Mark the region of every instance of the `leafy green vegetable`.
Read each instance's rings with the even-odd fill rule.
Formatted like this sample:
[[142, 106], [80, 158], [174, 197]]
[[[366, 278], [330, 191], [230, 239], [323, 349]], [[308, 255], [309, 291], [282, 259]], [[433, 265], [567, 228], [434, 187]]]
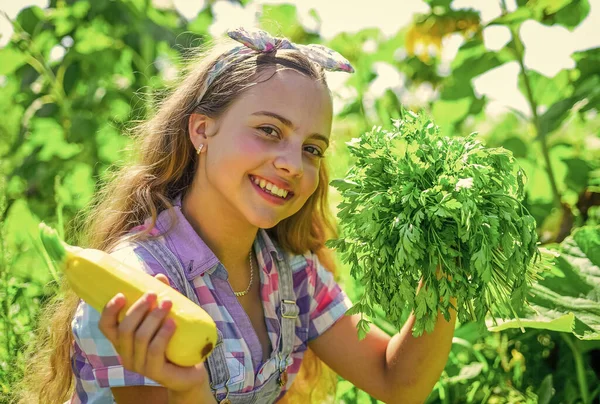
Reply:
[[[413, 334], [417, 336], [433, 330], [440, 310], [448, 321], [450, 308], [456, 309], [461, 322], [473, 320], [485, 328], [485, 317], [488, 312], [499, 318], [513, 318], [525, 300], [528, 287], [538, 276], [541, 255], [538, 248], [535, 220], [520, 202], [524, 196], [525, 173], [516, 165], [511, 152], [502, 148], [485, 148], [476, 138], [476, 133], [463, 137], [450, 138], [440, 136], [438, 127], [425, 115], [402, 110], [400, 120], [394, 120], [394, 130], [389, 131], [377, 126], [363, 136], [348, 143], [351, 154], [357, 159], [344, 179], [331, 181], [343, 197], [338, 211], [342, 233], [342, 237], [327, 244], [340, 252], [342, 260], [350, 265], [351, 275], [364, 284], [364, 293], [350, 312], [372, 316], [375, 303], [382, 307], [388, 320], [399, 329], [403, 311], [411, 308], [416, 318]], [[370, 321], [363, 318], [358, 325], [360, 337], [365, 335]], [[437, 268], [450, 277], [436, 277]], [[427, 286], [417, 289], [421, 277]], [[456, 297], [457, 308], [452, 305], [451, 297]]]

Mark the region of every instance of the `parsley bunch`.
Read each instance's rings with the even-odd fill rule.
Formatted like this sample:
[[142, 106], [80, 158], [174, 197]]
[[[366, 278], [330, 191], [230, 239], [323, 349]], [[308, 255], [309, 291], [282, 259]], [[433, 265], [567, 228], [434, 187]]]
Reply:
[[[340, 191], [343, 200], [339, 207], [341, 238], [327, 242], [328, 246], [337, 249], [343, 261], [349, 264], [352, 276], [364, 285], [364, 294], [349, 312], [373, 316], [375, 304], [380, 305], [389, 321], [400, 330], [407, 309], [412, 310], [416, 318], [413, 334], [417, 336], [433, 330], [439, 310], [449, 321], [451, 307], [455, 309], [461, 322], [476, 321], [484, 328], [486, 313], [502, 318], [516, 317], [515, 310], [524, 304], [528, 284], [538, 277], [535, 263], [539, 257], [535, 220], [520, 202], [523, 198], [525, 174], [516, 164], [511, 152], [502, 148], [486, 148], [476, 138], [476, 133], [463, 137], [441, 137], [437, 126], [425, 115], [402, 110], [402, 120], [394, 120], [394, 130], [389, 131], [377, 126], [363, 136], [348, 143], [351, 154], [357, 159], [344, 180], [333, 180], [332, 185]], [[358, 326], [360, 338], [364, 337], [370, 322], [363, 318]], [[435, 272], [438, 268], [447, 276], [438, 277]], [[421, 278], [425, 286], [416, 292]], [[456, 297], [457, 307], [452, 306], [451, 297]]]

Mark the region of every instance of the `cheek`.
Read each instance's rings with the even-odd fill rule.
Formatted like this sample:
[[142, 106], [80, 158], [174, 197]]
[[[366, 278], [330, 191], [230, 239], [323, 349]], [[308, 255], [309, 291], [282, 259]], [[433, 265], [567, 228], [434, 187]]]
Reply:
[[236, 134], [223, 133], [224, 137], [220, 141], [213, 144], [208, 162], [212, 167], [223, 166], [230, 168], [246, 166], [254, 157], [258, 157], [264, 151], [259, 142], [250, 135], [245, 133]]
[[304, 186], [306, 194], [307, 194], [306, 198], [310, 197], [311, 194], [315, 192], [318, 187], [319, 183], [319, 166], [315, 165], [311, 165], [305, 169], [304, 178]]
[[265, 151], [264, 143], [255, 135], [251, 133], [244, 133], [236, 138], [234, 147], [235, 147], [238, 153], [247, 156], [251, 156], [261, 152]]

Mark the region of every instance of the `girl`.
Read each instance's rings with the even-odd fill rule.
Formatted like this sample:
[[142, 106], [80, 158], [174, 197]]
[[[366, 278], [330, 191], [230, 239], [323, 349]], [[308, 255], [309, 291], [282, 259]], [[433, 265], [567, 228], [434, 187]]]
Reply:
[[260, 31], [239, 29], [228, 33], [235, 41], [228, 40], [210, 50], [192, 67], [176, 90], [162, 104], [154, 117], [138, 128], [140, 147], [139, 159], [121, 171], [102, 193], [88, 222], [86, 246], [110, 251], [112, 255], [164, 281], [203, 307], [217, 323], [219, 342], [206, 362], [189, 368], [176, 366], [165, 358], [165, 348], [176, 326], [165, 319], [171, 304], [149, 291], [129, 308], [121, 323], [116, 320], [126, 298], [118, 293], [99, 314], [65, 287], [65, 300], [48, 309], [54, 317], [43, 329], [50, 329], [49, 348], [32, 361], [24, 385], [36, 386], [20, 402], [59, 403], [70, 397], [70, 403], [214, 403], [331, 402], [336, 377], [326, 366], [376, 398], [391, 403], [417, 403], [425, 401], [445, 365], [451, 345], [455, 316], [447, 323], [440, 314], [435, 331], [415, 339], [411, 334], [412, 316], [400, 333], [391, 338], [375, 326], [361, 342], [355, 328], [360, 315], [344, 316], [351, 303], [334, 279], [332, 258], [323, 243], [335, 235], [327, 203], [328, 176], [324, 161], [332, 125], [332, 102], [323, 70], [354, 71], [347, 61], [333, 51], [318, 45], [300, 46]]

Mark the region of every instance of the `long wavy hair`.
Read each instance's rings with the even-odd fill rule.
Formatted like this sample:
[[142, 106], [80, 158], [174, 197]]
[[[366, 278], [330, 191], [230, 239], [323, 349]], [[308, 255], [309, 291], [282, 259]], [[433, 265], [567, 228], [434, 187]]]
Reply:
[[[246, 90], [257, 83], [258, 74], [267, 68], [292, 69], [321, 82], [327, 88], [323, 69], [295, 50], [279, 50], [275, 53], [253, 55], [230, 65], [205, 89], [207, 73], [222, 54], [238, 44], [227, 37], [202, 46], [192, 57], [176, 86], [157, 104], [152, 117], [132, 127], [131, 158], [112, 172], [88, 206], [71, 224], [80, 246], [108, 251], [124, 238], [131, 228], [143, 223], [150, 216], [153, 224], [137, 237], [147, 237], [161, 211], [172, 207], [170, 201], [190, 186], [197, 166], [197, 157], [188, 133], [188, 121], [191, 113], [201, 113], [217, 119]], [[70, 398], [74, 388], [74, 380], [70, 361], [73, 338], [71, 324], [79, 299], [62, 278], [57, 295], [42, 309], [34, 339], [27, 357], [25, 377], [18, 385], [16, 396], [19, 404], [41, 403], [46, 404], [62, 403]], [[326, 268], [335, 273], [333, 254], [324, 245], [325, 240], [336, 236], [336, 228], [328, 206], [328, 175], [325, 163], [321, 164], [317, 189], [297, 213], [282, 221], [269, 231], [283, 249], [295, 254], [314, 252]], [[338, 376], [309, 349], [305, 354], [300, 372], [283, 400], [288, 403], [332, 402]]]

